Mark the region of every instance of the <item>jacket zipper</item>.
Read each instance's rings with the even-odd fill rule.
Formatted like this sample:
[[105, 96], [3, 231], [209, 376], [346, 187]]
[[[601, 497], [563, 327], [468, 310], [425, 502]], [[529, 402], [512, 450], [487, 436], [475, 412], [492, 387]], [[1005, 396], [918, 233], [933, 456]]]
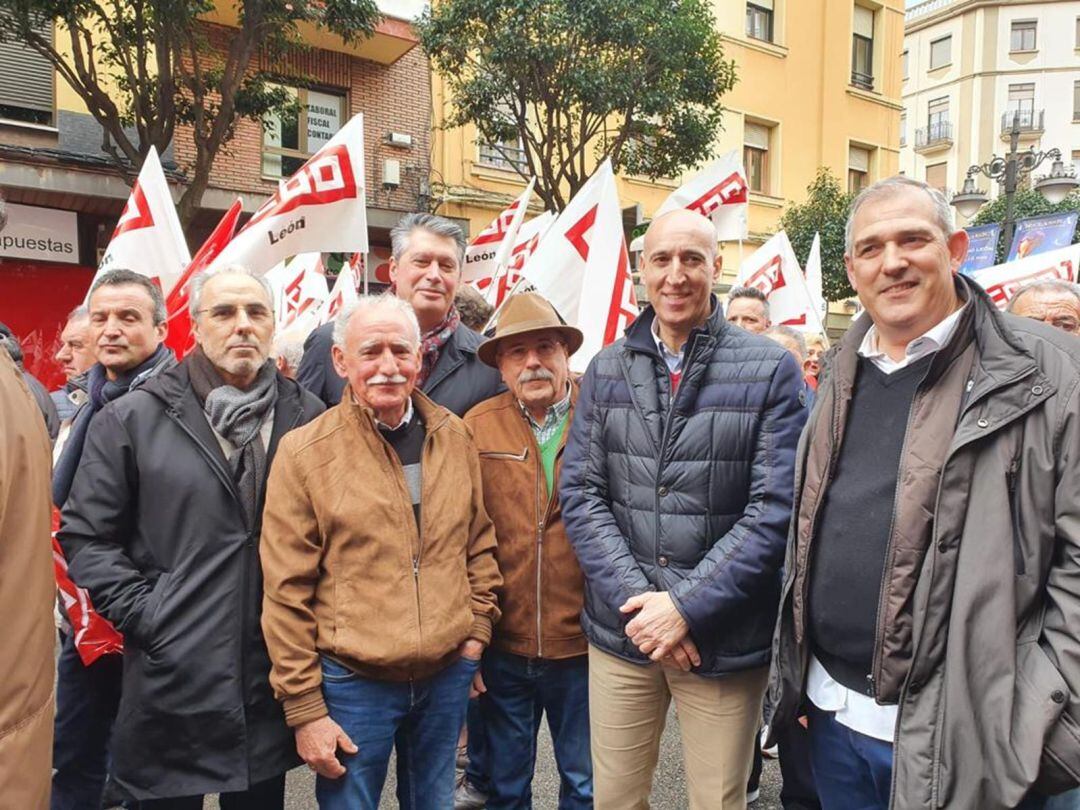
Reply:
[[659, 567], [660, 521], [661, 510], [659, 489], [664, 466], [664, 457], [667, 452], [676, 401], [687, 369], [691, 366], [699, 338], [695, 336], [688, 349], [684, 349], [682, 373], [679, 386], [672, 390], [670, 373], [665, 362], [661, 357], [664, 375], [667, 379], [668, 391], [668, 409], [662, 434], [655, 481], [654, 486], [655, 513], [654, 534], [654, 563]]
[[540, 514], [541, 496], [541, 481], [544, 474], [541, 454], [537, 452], [536, 465], [537, 474], [536, 483], [537, 535], [536, 601], [537, 657], [543, 658], [542, 625], [542, 590], [541, 586], [543, 557], [543, 535], [545, 523], [545, 514]]
[[1014, 561], [1016, 576], [1022, 576], [1027, 572], [1022, 547], [1020, 522], [1018, 510], [1018, 500], [1016, 496], [1019, 462], [1019, 458], [1012, 460], [1006, 474], [1008, 493], [1008, 501], [1011, 519]]

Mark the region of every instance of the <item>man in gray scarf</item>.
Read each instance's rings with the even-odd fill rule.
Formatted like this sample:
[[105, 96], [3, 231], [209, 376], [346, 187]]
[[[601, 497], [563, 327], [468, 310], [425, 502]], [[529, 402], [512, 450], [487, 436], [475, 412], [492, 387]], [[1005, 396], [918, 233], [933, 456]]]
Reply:
[[269, 661], [260, 626], [262, 587], [259, 542], [266, 475], [281, 435], [321, 413], [322, 403], [276, 371], [270, 355], [274, 329], [273, 299], [264, 279], [236, 267], [196, 277], [190, 303], [197, 347], [182, 363], [102, 408], [94, 417], [58, 532], [74, 581], [89, 590], [95, 607], [124, 634], [124, 693], [113, 736], [112, 774], [117, 784], [146, 810], [200, 808], [204, 794], [220, 792], [226, 810], [280, 810], [284, 803], [284, 773], [298, 761], [290, 732], [268, 683]]

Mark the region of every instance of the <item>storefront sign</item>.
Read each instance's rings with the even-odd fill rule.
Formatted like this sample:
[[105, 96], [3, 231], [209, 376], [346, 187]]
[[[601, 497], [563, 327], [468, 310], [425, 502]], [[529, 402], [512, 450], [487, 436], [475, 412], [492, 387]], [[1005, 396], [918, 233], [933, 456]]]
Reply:
[[0, 230], [0, 256], [24, 259], [76, 264], [79, 258], [77, 214], [73, 212], [33, 206], [27, 206], [8, 203], [6, 207], [7, 221]]

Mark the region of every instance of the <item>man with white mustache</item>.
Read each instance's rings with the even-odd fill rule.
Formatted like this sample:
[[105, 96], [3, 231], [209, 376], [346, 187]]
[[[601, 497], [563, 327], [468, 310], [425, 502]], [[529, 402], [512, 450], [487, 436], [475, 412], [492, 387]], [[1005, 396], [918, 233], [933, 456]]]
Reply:
[[479, 687], [479, 662], [499, 615], [495, 592], [502, 582], [495, 559], [495, 531], [484, 505], [480, 467], [475, 444], [463, 421], [415, 389], [422, 362], [420, 330], [413, 308], [397, 297], [363, 297], [335, 319], [333, 357], [336, 372], [349, 383], [339, 405], [283, 440], [269, 480], [261, 544], [265, 589], [263, 625], [273, 665], [271, 683], [295, 735], [296, 751], [317, 775], [316, 796], [322, 810], [377, 809], [391, 752], [397, 750], [398, 798], [401, 808], [443, 810], [453, 805], [456, 740], [464, 720], [471, 683]]
[[[72, 579], [90, 592], [94, 606], [124, 634], [123, 691], [111, 741], [111, 774], [118, 786], [144, 810], [189, 810], [202, 807], [204, 794], [219, 793], [224, 810], [282, 810], [286, 771], [298, 763], [290, 730], [269, 686], [270, 664], [260, 627], [262, 593], [258, 543], [267, 472], [282, 435], [322, 413], [322, 403], [278, 372], [269, 356], [274, 329], [273, 298], [265, 279], [237, 266], [195, 277], [190, 307], [197, 347], [181, 362], [104, 406], [94, 416], [63, 513], [58, 538], [68, 558]], [[119, 327], [102, 326], [98, 352], [102, 363], [131, 352], [146, 337], [123, 329], [134, 299], [117, 299]], [[101, 290], [91, 295], [91, 322], [105, 320]], [[154, 317], [165, 334], [163, 306]]]

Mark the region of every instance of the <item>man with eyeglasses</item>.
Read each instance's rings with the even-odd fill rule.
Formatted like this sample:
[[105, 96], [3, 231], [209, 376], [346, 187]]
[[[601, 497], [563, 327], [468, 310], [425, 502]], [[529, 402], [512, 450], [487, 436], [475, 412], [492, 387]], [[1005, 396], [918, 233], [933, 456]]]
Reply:
[[62, 515], [59, 537], [74, 581], [89, 591], [96, 608], [124, 634], [124, 690], [112, 738], [111, 773], [118, 786], [147, 810], [201, 808], [204, 794], [220, 793], [222, 810], [273, 810], [284, 807], [284, 773], [298, 762], [291, 732], [268, 684], [270, 664], [260, 626], [262, 587], [259, 541], [267, 472], [281, 436], [324, 411], [320, 401], [277, 372], [270, 354], [274, 328], [271, 294], [266, 282], [243, 268], [231, 267], [195, 278], [190, 306], [197, 347], [184, 361], [103, 408], [94, 416]]

